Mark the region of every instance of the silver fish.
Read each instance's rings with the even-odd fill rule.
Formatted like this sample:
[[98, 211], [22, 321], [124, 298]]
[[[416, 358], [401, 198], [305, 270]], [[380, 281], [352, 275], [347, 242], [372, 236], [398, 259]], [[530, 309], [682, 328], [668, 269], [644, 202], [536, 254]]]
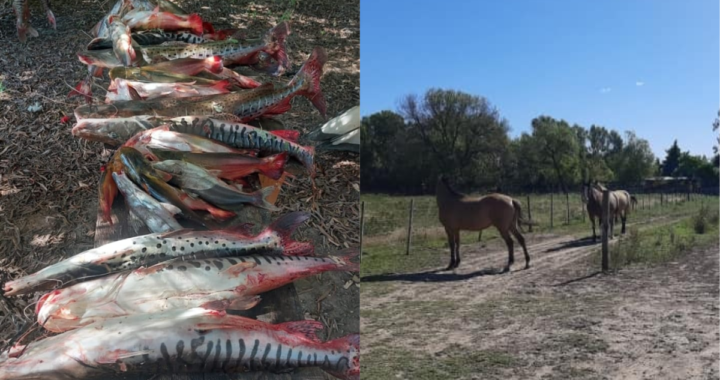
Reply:
[[162, 204], [136, 186], [135, 184], [122, 173], [111, 173], [119, 190], [123, 195], [132, 213], [142, 220], [153, 233], [159, 233], [175, 231], [183, 228], [172, 215], [180, 213], [180, 210], [173, 206], [168, 204]]

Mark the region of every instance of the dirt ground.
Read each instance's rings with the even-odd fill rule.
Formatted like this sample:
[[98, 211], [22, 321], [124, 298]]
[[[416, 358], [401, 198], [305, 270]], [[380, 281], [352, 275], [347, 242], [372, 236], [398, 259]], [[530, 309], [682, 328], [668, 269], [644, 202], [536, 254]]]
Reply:
[[[0, 282], [26, 274], [91, 247], [94, 239], [97, 207], [97, 186], [101, 167], [113, 153], [99, 143], [87, 142], [73, 137], [70, 132], [73, 122], [63, 125], [61, 118], [72, 113], [83, 100], [66, 97], [70, 89], [86, 75], [87, 70], [74, 55], [92, 39], [87, 33], [113, 4], [99, 1], [59, 1], [51, 4], [57, 20], [58, 31], [54, 31], [49, 27], [39, 2], [30, 1], [31, 23], [41, 35], [22, 46], [17, 39], [14, 16], [9, 3], [0, 10], [0, 173]], [[321, 85], [328, 104], [328, 119], [359, 103], [359, 1], [304, 0], [267, 1], [176, 1], [182, 8], [197, 12], [217, 28], [247, 28], [249, 35], [260, 36], [284, 18], [290, 21], [291, 34], [287, 42], [293, 72], [297, 71], [315, 46], [325, 47], [328, 57]], [[319, 254], [359, 245], [359, 155], [351, 153], [321, 153], [315, 158], [320, 168], [316, 182], [322, 192], [312, 201], [309, 178], [301, 174], [284, 186], [277, 204], [284, 209], [273, 217], [292, 210], [310, 210], [314, 215], [308, 225], [300, 228], [297, 235], [313, 241]], [[326, 337], [335, 337], [358, 332], [359, 292], [357, 286], [343, 287], [353, 275], [343, 272], [325, 274], [300, 281], [296, 284], [307, 318], [322, 320], [328, 327]], [[304, 133], [321, 126], [324, 120], [306, 99], [295, 98], [292, 110], [278, 118], [289, 129], [296, 129]], [[6, 342], [23, 321], [8, 302], [0, 300], [0, 345]], [[32, 317], [31, 305], [38, 296], [12, 299], [12, 304], [25, 311], [26, 318]], [[258, 77], [262, 81], [287, 81], [290, 77], [278, 78]], [[28, 107], [36, 103], [43, 107], [39, 112], [28, 112]], [[94, 94], [104, 98], [103, 89], [93, 88]], [[100, 86], [107, 87], [107, 78]]]
[[[516, 252], [516, 261], [511, 274], [497, 274], [507, 261], [507, 249], [496, 244], [481, 248], [476, 244], [461, 246], [462, 262], [458, 271], [430, 271], [421, 273], [363, 276], [361, 325], [364, 356], [363, 369], [377, 365], [388, 366], [387, 375], [397, 378], [426, 378], [421, 373], [452, 373], [453, 378], [484, 379], [718, 379], [719, 352], [718, 245], [702, 250], [695, 250], [670, 263], [649, 267], [632, 267], [607, 275], [598, 273], [592, 257], [598, 246], [569, 236], [543, 235], [528, 238], [528, 247], [531, 257], [531, 269], [524, 270], [524, 258]], [[392, 362], [420, 363], [414, 372]], [[398, 355], [385, 361], [382, 357]], [[453, 373], [460, 366], [467, 369]]]

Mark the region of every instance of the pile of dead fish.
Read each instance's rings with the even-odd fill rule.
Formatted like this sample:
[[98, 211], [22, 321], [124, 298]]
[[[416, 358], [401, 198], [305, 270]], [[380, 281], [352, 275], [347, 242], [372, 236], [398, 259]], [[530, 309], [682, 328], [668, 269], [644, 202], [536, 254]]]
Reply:
[[[74, 91], [91, 101], [93, 81], [110, 68], [106, 104], [89, 104], [76, 108], [73, 135], [119, 148], [104, 167], [99, 196], [103, 217], [112, 224], [112, 204], [119, 191], [134, 218], [143, 222], [151, 233], [116, 241], [75, 255], [32, 274], [4, 283], [6, 297], [48, 290], [36, 304], [37, 323], [57, 335], [23, 345], [18, 343], [0, 357], [0, 379], [79, 378], [110, 372], [143, 373], [268, 370], [278, 371], [314, 365], [341, 379], [359, 379], [359, 336], [355, 334], [324, 343], [316, 336], [323, 323], [308, 321], [273, 324], [229, 314], [227, 310], [246, 310], [258, 304], [261, 294], [301, 278], [327, 271], [357, 271], [359, 265], [350, 261], [359, 254], [356, 248], [317, 258], [311, 243], [294, 241], [290, 234], [311, 215], [298, 211], [282, 215], [257, 234], [245, 224], [221, 228], [221, 222], [235, 216], [242, 207], [257, 207], [274, 210], [273, 186], [253, 188], [262, 178], [282, 181], [285, 165], [292, 157], [314, 175], [313, 148], [297, 145], [298, 133], [291, 130], [266, 131], [244, 123], [290, 110], [292, 97], [303, 94], [324, 114], [326, 106], [319, 85], [326, 53], [318, 47], [287, 85], [261, 84], [232, 70], [227, 66], [243, 65], [278, 75], [289, 67], [283, 42], [290, 28], [283, 22], [258, 39], [241, 39], [242, 30], [214, 31], [212, 25], [166, 1], [119, 0], [113, 10], [94, 27], [95, 38], [79, 56], [91, 73]], [[194, 221], [208, 229], [184, 229], [176, 218]]]

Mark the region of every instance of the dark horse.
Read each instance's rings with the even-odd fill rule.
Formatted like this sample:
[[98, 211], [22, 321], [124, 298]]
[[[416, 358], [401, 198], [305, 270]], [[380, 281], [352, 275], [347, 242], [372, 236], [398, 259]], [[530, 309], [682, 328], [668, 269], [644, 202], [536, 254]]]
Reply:
[[520, 223], [533, 224], [522, 220], [520, 203], [508, 196], [496, 193], [480, 197], [471, 197], [453, 190], [445, 176], [441, 176], [438, 181], [436, 189], [436, 195], [439, 212], [439, 218], [446, 231], [451, 252], [451, 260], [447, 270], [458, 268], [460, 261], [460, 256], [459, 252], [460, 238], [459, 234], [460, 230], [481, 231], [492, 226], [496, 227], [508, 248], [508, 263], [503, 272], [508, 272], [514, 262], [513, 241], [510, 235], [511, 233], [522, 246], [526, 261], [525, 269], [529, 268], [530, 258], [526, 247], [524, 238], [518, 228]]

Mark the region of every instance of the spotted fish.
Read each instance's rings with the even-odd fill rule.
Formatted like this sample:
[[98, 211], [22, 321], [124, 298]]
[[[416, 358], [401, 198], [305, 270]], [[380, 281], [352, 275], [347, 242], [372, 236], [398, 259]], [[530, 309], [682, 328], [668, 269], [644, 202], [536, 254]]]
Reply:
[[220, 141], [236, 148], [255, 149], [276, 153], [286, 152], [304, 165], [310, 174], [314, 176], [314, 148], [310, 146], [302, 146], [293, 141], [284, 138], [271, 131], [267, 131], [244, 124], [225, 121], [203, 116], [176, 117], [168, 121], [170, 129], [184, 133], [202, 136], [216, 141]]
[[289, 64], [285, 48], [285, 40], [290, 32], [288, 22], [282, 22], [270, 30], [261, 39], [240, 41], [232, 39], [204, 42], [199, 44], [156, 46], [148, 46], [141, 48], [147, 62], [151, 62], [157, 57], [171, 60], [181, 58], [203, 58], [218, 55], [222, 56], [225, 65], [251, 65], [257, 63], [259, 54], [263, 52], [275, 58], [279, 64], [279, 74], [288, 68]]
[[316, 333], [324, 328], [322, 323], [308, 320], [275, 324], [228, 314], [223, 311], [199, 308], [111, 318], [31, 343], [19, 354], [20, 346], [10, 355], [3, 358], [0, 367], [0, 380], [59, 379], [83, 379], [96, 378], [110, 372], [138, 373], [181, 372], [239, 372], [261, 370], [281, 371], [301, 367], [318, 367], [339, 379], [348, 380], [359, 379], [359, 334], [353, 334], [323, 343]]
[[[256, 296], [302, 278], [328, 271], [358, 271], [358, 264], [350, 261], [359, 254], [359, 249], [355, 248], [339, 252], [337, 256], [317, 257], [299, 257], [276, 255], [257, 255], [222, 258], [187, 260], [178, 259], [161, 263], [151, 267], [137, 269], [129, 273], [121, 273], [81, 283], [45, 294], [36, 305], [37, 322], [48, 330], [54, 332], [62, 332], [80, 327], [104, 319], [133, 314], [157, 312], [175, 308], [186, 308], [206, 306], [238, 310], [243, 310], [253, 306], [258, 300]], [[147, 289], [154, 289], [150, 295]]]
[[[266, 115], [275, 115], [284, 113], [290, 110], [292, 98], [299, 95], [304, 96], [310, 100], [324, 117], [326, 110], [326, 103], [320, 87], [320, 79], [322, 75], [322, 68], [326, 60], [324, 49], [316, 47], [310, 57], [296, 75], [287, 85], [276, 88], [271, 82], [251, 90], [218, 95], [181, 98], [159, 99], [148, 101], [129, 101], [119, 102], [109, 105], [90, 106], [86, 105], [76, 108], [75, 113], [78, 118], [129, 117], [139, 115], [154, 115], [166, 117], [175, 117], [191, 115], [235, 114], [242, 123]], [[110, 53], [111, 58], [116, 58]]]
[[182, 230], [164, 234], [151, 234], [124, 239], [85, 251], [43, 269], [33, 274], [8, 282], [4, 286], [5, 295], [25, 294], [34, 291], [65, 287], [74, 282], [79, 282], [90, 278], [156, 264], [174, 258], [194, 259], [238, 256], [261, 253], [266, 254], [305, 255], [313, 252], [313, 247], [310, 243], [297, 242], [291, 239], [290, 235], [298, 226], [309, 218], [309, 214], [302, 212], [294, 212], [282, 216], [257, 235], [251, 236], [244, 230], [233, 229], [204, 231], [194, 230]]
[[150, 149], [155, 156], [162, 160], [182, 160], [203, 167], [220, 178], [232, 181], [256, 173], [260, 173], [272, 179], [277, 180], [281, 177], [288, 157], [287, 153], [281, 153], [261, 158], [229, 153], [198, 153]]

